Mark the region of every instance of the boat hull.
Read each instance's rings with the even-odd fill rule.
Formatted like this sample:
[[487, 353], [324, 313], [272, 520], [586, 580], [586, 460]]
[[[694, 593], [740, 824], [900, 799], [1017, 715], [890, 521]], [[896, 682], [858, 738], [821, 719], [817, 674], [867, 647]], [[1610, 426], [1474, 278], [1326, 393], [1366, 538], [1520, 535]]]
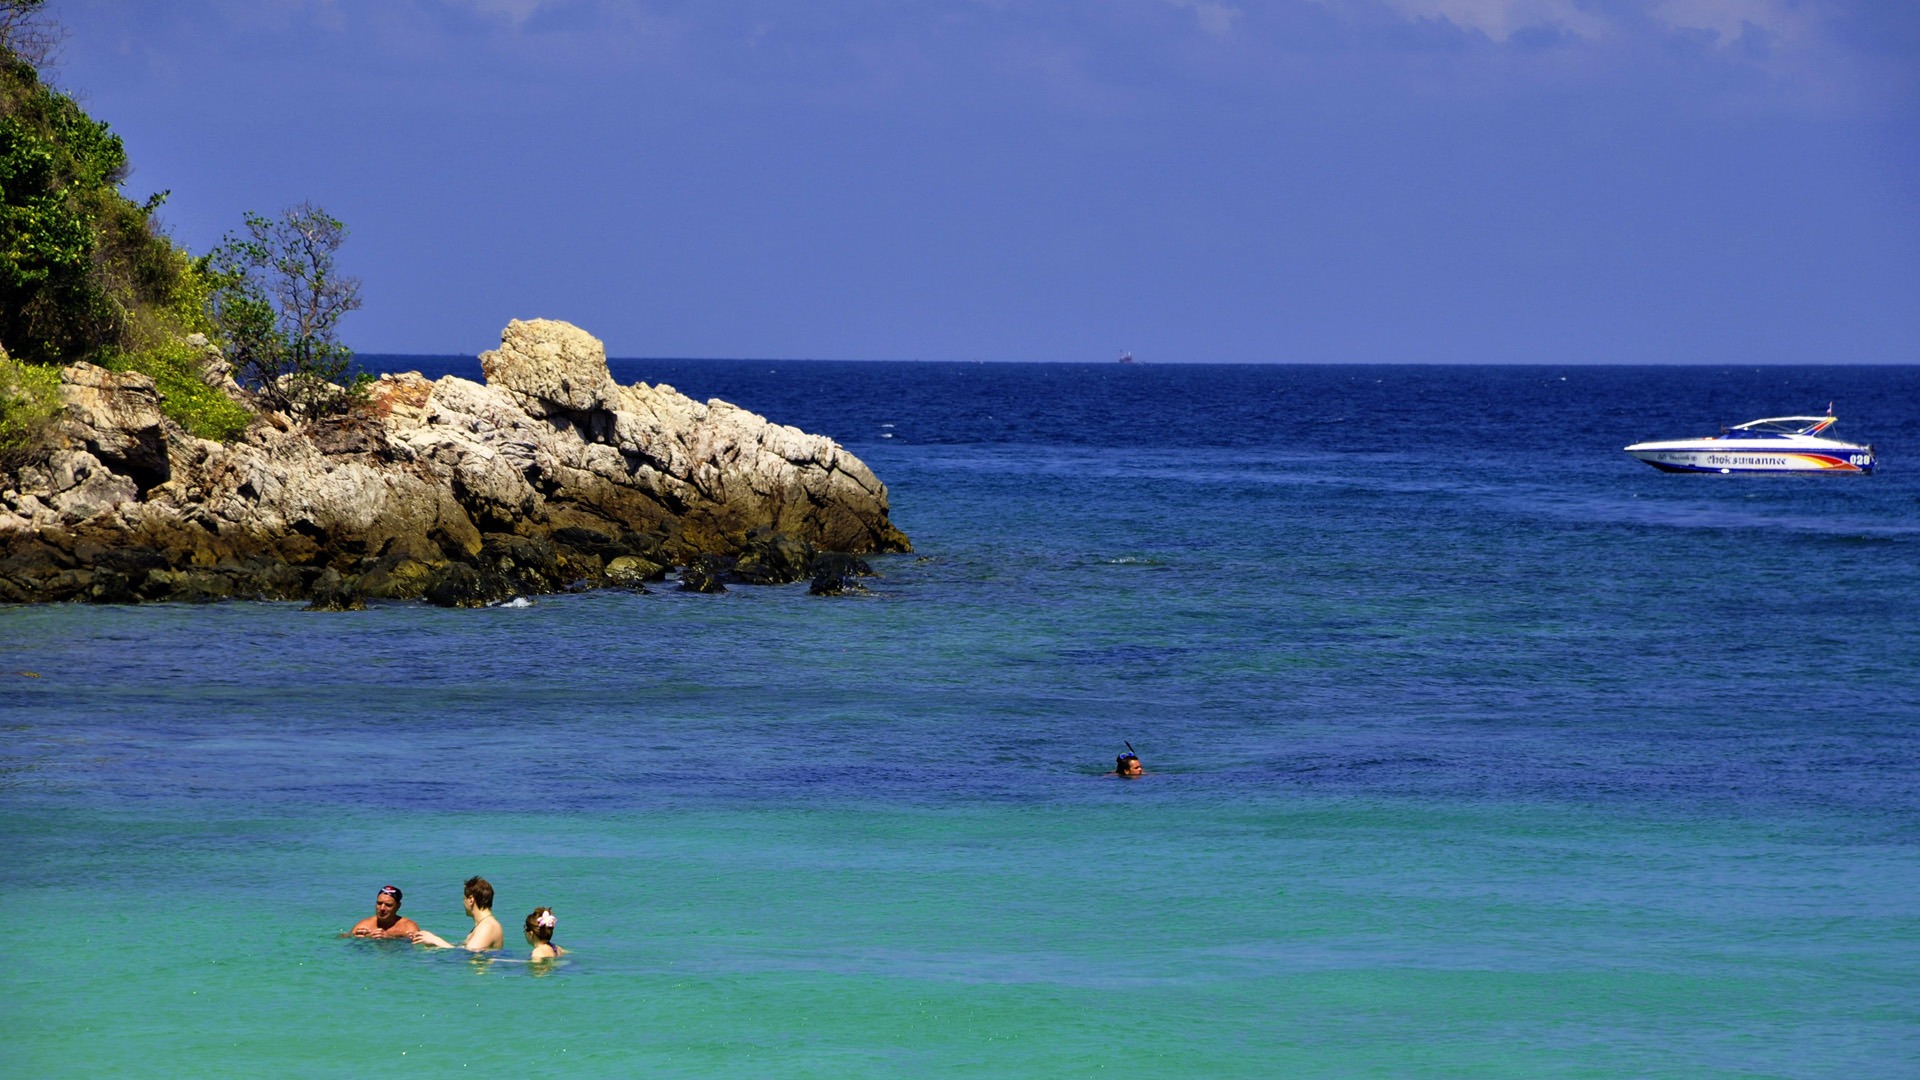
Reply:
[[1705, 449], [1634, 447], [1625, 451], [1656, 469], [1669, 472], [1733, 473], [1737, 472], [1784, 473], [1872, 473], [1876, 464], [1872, 451], [1862, 448], [1813, 450], [1803, 448]]

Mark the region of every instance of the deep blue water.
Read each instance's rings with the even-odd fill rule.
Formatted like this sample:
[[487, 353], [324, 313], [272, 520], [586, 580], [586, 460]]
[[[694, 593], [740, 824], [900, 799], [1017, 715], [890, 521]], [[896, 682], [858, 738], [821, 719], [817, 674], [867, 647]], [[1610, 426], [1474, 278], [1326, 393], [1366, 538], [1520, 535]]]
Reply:
[[[613, 1075], [1076, 1075], [1115, 1067], [1149, 1075], [1905, 1076], [1920, 1049], [1920, 367], [1713, 368], [1047, 365], [615, 360], [616, 378], [664, 383], [841, 440], [886, 480], [915, 554], [880, 558], [872, 597], [825, 601], [794, 588], [542, 598], [534, 607], [456, 613], [408, 604], [323, 616], [284, 605], [0, 610], [0, 912], [17, 927], [53, 911], [107, 931], [59, 955], [36, 948], [6, 977], [4, 1058], [43, 1072], [153, 1071], [161, 1059], [223, 1072], [563, 1067]], [[437, 957], [333, 941], [390, 879], [429, 928], [457, 929], [459, 880], [477, 871], [501, 886], [509, 930], [533, 902], [553, 904], [577, 959], [549, 980], [474, 981]], [[1665, 476], [1626, 457], [1620, 446], [1765, 416], [1823, 411], [1833, 401], [1841, 436], [1877, 445], [1875, 476]], [[354, 994], [378, 976], [422, 1029], [499, 1022], [480, 1040], [365, 1024]], [[471, 358], [371, 358], [369, 364], [478, 377]], [[1153, 773], [1139, 782], [1101, 776], [1128, 739]], [[273, 948], [230, 948], [210, 902]], [[178, 958], [220, 954], [220, 973]]]

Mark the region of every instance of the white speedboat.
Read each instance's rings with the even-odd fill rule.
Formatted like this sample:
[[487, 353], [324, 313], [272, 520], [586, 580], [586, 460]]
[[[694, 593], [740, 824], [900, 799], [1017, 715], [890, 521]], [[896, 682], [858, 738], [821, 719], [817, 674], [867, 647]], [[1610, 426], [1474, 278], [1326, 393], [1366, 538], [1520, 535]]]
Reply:
[[1778, 417], [1756, 420], [1727, 429], [1717, 436], [1637, 443], [1624, 448], [1626, 452], [1660, 470], [1674, 472], [1816, 472], [1871, 473], [1876, 464], [1872, 446], [1843, 442], [1828, 436], [1837, 419], [1831, 414], [1823, 416]]

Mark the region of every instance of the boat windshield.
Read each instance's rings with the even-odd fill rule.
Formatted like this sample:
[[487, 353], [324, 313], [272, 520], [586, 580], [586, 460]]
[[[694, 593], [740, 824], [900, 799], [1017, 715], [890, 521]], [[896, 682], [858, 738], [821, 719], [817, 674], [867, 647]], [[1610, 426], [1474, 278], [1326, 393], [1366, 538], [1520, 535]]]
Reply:
[[1729, 435], [1733, 437], [1748, 437], [1772, 435], [1813, 435], [1822, 433], [1836, 422], [1836, 418], [1832, 416], [1806, 417], [1802, 416], [1761, 419], [1738, 425], [1730, 430]]

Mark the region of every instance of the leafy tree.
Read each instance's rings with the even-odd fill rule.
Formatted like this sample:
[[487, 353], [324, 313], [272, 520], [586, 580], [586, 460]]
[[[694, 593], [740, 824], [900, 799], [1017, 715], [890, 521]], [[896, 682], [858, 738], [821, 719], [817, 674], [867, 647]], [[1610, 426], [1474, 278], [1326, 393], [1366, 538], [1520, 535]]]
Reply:
[[361, 306], [358, 279], [339, 275], [333, 257], [347, 235], [344, 224], [311, 202], [303, 202], [271, 218], [247, 212], [244, 233], [228, 235], [209, 260], [217, 284], [209, 306], [239, 380], [277, 407], [310, 413], [338, 411], [350, 405], [363, 380], [348, 380], [353, 353], [336, 339], [336, 325], [345, 314]]

